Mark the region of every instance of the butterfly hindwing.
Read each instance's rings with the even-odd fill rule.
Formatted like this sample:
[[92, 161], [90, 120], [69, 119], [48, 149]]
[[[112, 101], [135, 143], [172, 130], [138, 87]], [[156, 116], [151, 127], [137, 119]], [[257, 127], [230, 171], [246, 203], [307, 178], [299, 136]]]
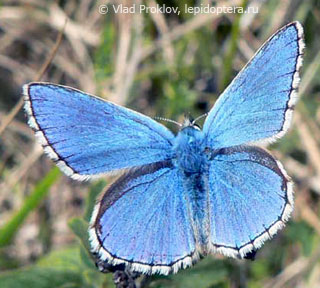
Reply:
[[90, 235], [91, 247], [100, 260], [115, 264], [125, 263], [135, 271], [142, 272], [148, 274], [154, 273], [167, 274], [171, 272], [177, 272], [179, 268], [191, 266], [193, 261], [197, 259], [197, 254], [195, 250], [195, 242], [188, 210], [188, 204], [186, 200], [186, 192], [183, 188], [183, 179], [178, 169], [174, 168], [171, 162], [167, 161], [146, 165], [135, 170], [127, 172], [111, 185], [97, 205], [93, 214], [89, 231]]
[[249, 252], [261, 247], [264, 241], [270, 238], [281, 228], [288, 219], [293, 208], [293, 195], [292, 184], [289, 180], [287, 175], [281, 164], [277, 161], [267, 152], [263, 149], [252, 146], [240, 146], [230, 148], [222, 149], [218, 155], [211, 161], [208, 173], [208, 177], [210, 216], [211, 225], [210, 228], [210, 238], [211, 250], [220, 252], [225, 255], [235, 257], [239, 255], [243, 257]]
[[243, 143], [262, 141], [262, 140], [271, 142], [277, 138], [282, 137], [289, 127], [293, 109], [297, 99], [297, 90], [299, 82], [299, 69], [302, 64], [302, 55], [304, 47], [303, 38], [303, 29], [299, 22], [294, 22], [285, 26], [272, 36], [260, 49], [246, 66], [242, 70], [226, 89], [211, 110], [205, 122], [203, 130], [207, 137], [207, 146], [216, 149], [245, 144]]
[[25, 108], [29, 118], [29, 124], [34, 130], [45, 150], [48, 154], [67, 175], [75, 179], [83, 180], [88, 178], [92, 175], [96, 175], [116, 170], [125, 169], [168, 159], [172, 140], [175, 136], [162, 125], [148, 117], [72, 88], [48, 83], [31, 83], [24, 86]]

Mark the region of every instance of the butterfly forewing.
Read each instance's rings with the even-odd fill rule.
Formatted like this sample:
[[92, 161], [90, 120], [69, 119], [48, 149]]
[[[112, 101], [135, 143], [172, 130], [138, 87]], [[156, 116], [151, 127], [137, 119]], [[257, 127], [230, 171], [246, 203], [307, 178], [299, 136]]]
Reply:
[[297, 90], [299, 82], [299, 69], [302, 64], [302, 56], [304, 47], [302, 26], [297, 22], [293, 22], [282, 28], [267, 41], [231, 83], [220, 97], [210, 112], [205, 122], [203, 130], [207, 137], [207, 145], [212, 148], [216, 149], [244, 144], [246, 143], [266, 141], [271, 142], [282, 136], [288, 130], [290, 123], [293, 109], [297, 99]]
[[29, 117], [29, 124], [34, 130], [45, 150], [48, 154], [67, 175], [80, 180], [88, 179], [92, 176], [160, 161], [170, 159], [171, 144], [174, 135], [164, 126], [148, 117], [128, 109], [103, 100], [72, 88], [48, 83], [32, 83], [24, 86], [25, 109]]

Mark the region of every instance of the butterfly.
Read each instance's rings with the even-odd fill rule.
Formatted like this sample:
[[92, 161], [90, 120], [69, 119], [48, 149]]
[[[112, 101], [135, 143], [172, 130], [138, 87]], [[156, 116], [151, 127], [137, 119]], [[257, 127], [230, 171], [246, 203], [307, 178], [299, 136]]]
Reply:
[[94, 208], [89, 229], [89, 236], [92, 250], [100, 262], [114, 265], [123, 264], [133, 271], [149, 274], [168, 274], [193, 265], [202, 256], [217, 252], [230, 257], [246, 258], [252, 254], [281, 229], [289, 218], [294, 206], [293, 185], [282, 164], [257, 144], [274, 142], [288, 131], [297, 97], [297, 91], [304, 47], [303, 28], [299, 22], [293, 22], [280, 29], [262, 46], [221, 95], [205, 119], [202, 130], [192, 121], [185, 121], [177, 135], [158, 122], [144, 115], [72, 88], [50, 83], [30, 83], [23, 87], [25, 107], [29, 123], [46, 152], [65, 174], [77, 180], [86, 180], [97, 176], [118, 173], [118, 178], [112, 183]]

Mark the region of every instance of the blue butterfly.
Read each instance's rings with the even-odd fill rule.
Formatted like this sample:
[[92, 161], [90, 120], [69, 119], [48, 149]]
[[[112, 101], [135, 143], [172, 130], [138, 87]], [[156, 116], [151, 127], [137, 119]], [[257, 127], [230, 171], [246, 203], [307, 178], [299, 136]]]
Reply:
[[29, 123], [46, 152], [65, 174], [77, 180], [86, 180], [93, 177], [117, 172], [121, 174], [109, 187], [94, 209], [89, 231], [92, 250], [101, 261], [115, 265], [123, 263], [135, 272], [168, 274], [190, 266], [198, 260], [200, 256], [218, 252], [227, 256], [243, 258], [260, 248], [262, 244], [284, 226], [294, 208], [292, 184], [282, 165], [265, 150], [254, 145], [261, 143], [270, 143], [283, 136], [288, 130], [296, 100], [304, 46], [302, 26], [296, 21], [282, 28], [265, 43], [222, 94], [209, 113], [201, 130], [193, 121], [186, 121], [176, 136], [163, 125], [144, 115], [72, 88], [48, 83], [31, 83], [24, 86], [25, 108], [29, 118]]

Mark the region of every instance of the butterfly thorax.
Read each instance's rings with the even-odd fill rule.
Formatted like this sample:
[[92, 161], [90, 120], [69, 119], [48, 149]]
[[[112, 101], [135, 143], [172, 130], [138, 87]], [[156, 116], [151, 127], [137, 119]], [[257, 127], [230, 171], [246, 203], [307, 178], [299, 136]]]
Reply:
[[201, 172], [204, 166], [205, 157], [203, 152], [204, 150], [204, 146], [203, 142], [204, 138], [203, 133], [197, 126], [191, 125], [181, 129], [175, 139], [175, 143], [173, 148], [175, 156], [174, 163], [176, 166], [182, 170], [187, 174], [192, 174]]

